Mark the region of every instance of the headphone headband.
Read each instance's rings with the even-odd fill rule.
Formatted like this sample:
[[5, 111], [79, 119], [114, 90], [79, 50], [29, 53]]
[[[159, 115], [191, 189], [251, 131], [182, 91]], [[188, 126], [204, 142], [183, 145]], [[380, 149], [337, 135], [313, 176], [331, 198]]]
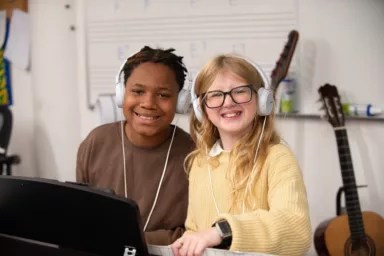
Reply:
[[122, 64], [119, 69], [119, 71], [117, 75], [115, 77], [115, 83], [116, 85], [120, 83], [120, 82], [124, 82], [123, 79], [123, 69], [129, 58], [127, 58]]

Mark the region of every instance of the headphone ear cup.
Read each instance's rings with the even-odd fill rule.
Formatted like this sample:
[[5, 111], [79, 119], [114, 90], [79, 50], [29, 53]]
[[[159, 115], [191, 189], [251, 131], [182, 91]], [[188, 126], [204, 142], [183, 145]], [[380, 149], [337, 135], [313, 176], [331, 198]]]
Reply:
[[203, 118], [202, 116], [202, 114], [203, 116], [202, 111], [199, 104], [199, 97], [195, 98], [192, 102], [192, 104], [194, 112], [195, 115], [197, 120], [200, 122], [201, 122]]
[[177, 113], [182, 114], [186, 114], [188, 111], [191, 104], [191, 96], [189, 91], [184, 89], [183, 89], [179, 91], [178, 97], [176, 111]]
[[260, 87], [258, 90], [257, 94], [258, 94], [259, 114], [261, 116], [267, 116], [271, 114], [273, 107], [274, 102], [273, 95], [273, 91], [268, 89], [263, 88], [265, 87]]
[[196, 80], [200, 72], [201, 71], [198, 71], [195, 76], [192, 82], [190, 91], [192, 103], [193, 110], [196, 118], [199, 122], [202, 122], [203, 118], [203, 115], [202, 110], [200, 104], [200, 98], [196, 95], [195, 90], [196, 84]]
[[115, 91], [116, 89], [116, 103], [119, 108], [122, 108], [123, 106], [124, 96], [125, 92], [125, 88], [123, 84], [121, 83], [117, 83], [116, 86]]

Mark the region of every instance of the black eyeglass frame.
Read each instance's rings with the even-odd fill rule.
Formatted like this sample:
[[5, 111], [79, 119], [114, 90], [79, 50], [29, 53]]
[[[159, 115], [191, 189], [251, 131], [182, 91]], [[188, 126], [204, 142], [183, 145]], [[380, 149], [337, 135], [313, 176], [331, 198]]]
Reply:
[[[250, 85], [244, 85], [233, 88], [231, 90], [224, 92], [225, 91], [216, 90], [203, 93], [202, 94], [202, 100], [203, 102], [206, 107], [211, 109], [218, 108], [223, 106], [227, 95], [228, 95], [231, 97], [232, 101], [236, 103], [237, 104], [242, 104], [250, 102], [252, 99], [252, 95], [253, 95], [252, 91], [256, 93], [258, 92], [254, 89], [253, 85], [249, 84]], [[232, 93], [235, 89], [236, 90], [240, 88], [249, 88], [251, 91], [251, 96], [249, 100], [244, 102], [238, 103], [234, 98], [232, 95]], [[206, 101], [206, 97], [207, 93], [212, 93], [210, 92], [215, 92], [222, 93], [224, 96], [221, 105], [214, 107], [209, 107]]]

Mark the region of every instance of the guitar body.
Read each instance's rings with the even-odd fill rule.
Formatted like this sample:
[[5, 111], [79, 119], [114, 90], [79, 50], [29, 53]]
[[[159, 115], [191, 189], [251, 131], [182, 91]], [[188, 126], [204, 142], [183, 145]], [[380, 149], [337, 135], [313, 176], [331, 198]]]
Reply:
[[384, 255], [384, 219], [379, 215], [373, 212], [368, 212], [362, 212], [365, 232], [367, 236], [367, 241], [357, 248], [352, 248], [352, 245], [350, 241], [350, 233], [348, 221], [348, 216], [344, 214], [324, 222], [319, 225], [315, 232], [314, 237], [315, 247], [318, 255], [323, 256], [356, 256], [367, 256]]

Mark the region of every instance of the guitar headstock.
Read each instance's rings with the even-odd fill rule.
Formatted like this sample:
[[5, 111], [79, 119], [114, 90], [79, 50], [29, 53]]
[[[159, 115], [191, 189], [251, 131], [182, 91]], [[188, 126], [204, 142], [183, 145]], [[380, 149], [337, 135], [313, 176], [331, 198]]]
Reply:
[[271, 83], [272, 89], [276, 90], [278, 86], [281, 81], [286, 77], [296, 46], [299, 38], [299, 33], [295, 30], [291, 30], [288, 36], [288, 40], [285, 45], [283, 51], [280, 55], [280, 56], [271, 74]]
[[343, 127], [345, 123], [345, 120], [341, 102], [339, 94], [336, 86], [328, 84], [324, 84], [326, 85], [321, 86], [318, 90], [319, 93], [323, 102], [323, 107], [325, 110], [328, 121], [330, 122], [333, 127]]

